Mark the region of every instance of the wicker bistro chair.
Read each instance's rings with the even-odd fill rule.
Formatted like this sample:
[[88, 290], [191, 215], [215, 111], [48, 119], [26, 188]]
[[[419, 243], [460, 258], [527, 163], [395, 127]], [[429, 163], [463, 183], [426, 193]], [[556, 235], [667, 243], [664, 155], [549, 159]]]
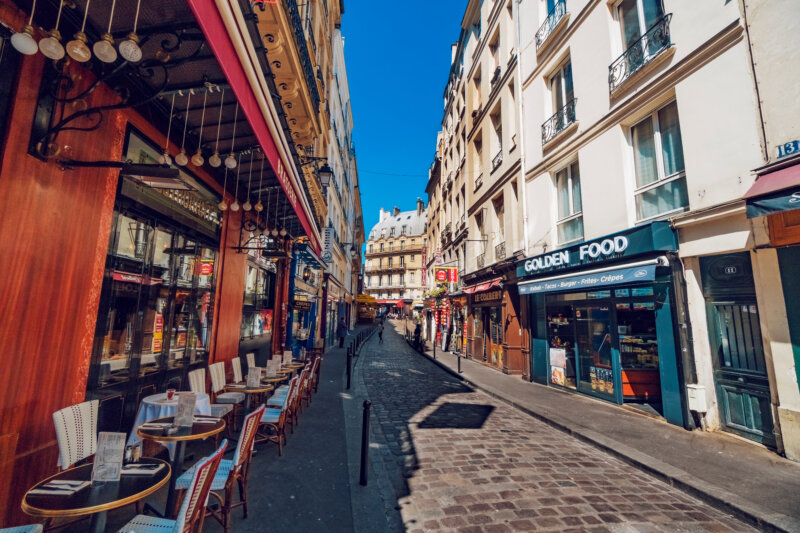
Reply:
[[319, 354], [314, 357], [314, 362], [312, 380], [313, 388], [315, 393], [318, 392], [318, 388], [320, 380], [321, 366], [322, 358]]
[[33, 525], [19, 526], [8, 528], [0, 529], [0, 533], [40, 533], [44, 530], [41, 524], [31, 524]]
[[234, 380], [233, 385], [242, 384], [243, 382], [243, 378], [241, 365], [241, 361], [240, 357], [236, 357], [231, 360], [232, 367]]
[[301, 399], [305, 401], [307, 406], [311, 403], [313, 392], [315, 391], [316, 383], [316, 377], [318, 373], [319, 367], [319, 358], [315, 358], [312, 364], [311, 364], [309, 372]]
[[[224, 418], [226, 423], [226, 428], [232, 428], [232, 424], [233, 404], [213, 403], [213, 396], [211, 397], [212, 402], [210, 406], [211, 414], [217, 417]], [[197, 394], [206, 393], [206, 386], [205, 369], [201, 368], [189, 372], [190, 390]], [[215, 443], [219, 445], [220, 433], [215, 436]], [[226, 433], [229, 431], [226, 429]]]
[[[225, 533], [229, 533], [231, 529], [231, 511], [238, 507], [243, 507], [243, 516], [247, 519], [247, 484], [253, 449], [258, 426], [266, 408], [262, 403], [260, 407], [245, 417], [240, 437], [232, 460], [223, 459], [212, 482], [210, 495], [217, 499], [220, 505], [219, 509], [210, 508], [206, 513], [214, 517], [224, 528]], [[176, 489], [183, 492], [189, 488], [196, 467], [192, 467], [179, 477], [176, 481]], [[238, 484], [239, 496], [239, 502], [234, 502], [234, 486]], [[219, 494], [223, 492], [225, 496]]]
[[138, 533], [194, 533], [202, 531], [208, 497], [228, 441], [224, 440], [217, 450], [210, 456], [200, 461], [193, 469], [193, 474], [178, 514], [175, 520], [144, 515], [137, 515], [116, 533], [127, 533], [131, 531]]
[[63, 470], [70, 468], [76, 463], [85, 459], [95, 454], [97, 438], [97, 425], [99, 401], [93, 400], [67, 407], [53, 413], [53, 417], [59, 449], [59, 455], [58, 466]]
[[[268, 405], [261, 419], [259, 426], [263, 426], [272, 431], [273, 434], [259, 433], [256, 439], [257, 443], [268, 441], [277, 443], [279, 455], [282, 455], [282, 448], [286, 443], [286, 436], [285, 427], [290, 414], [288, 406], [291, 404], [296, 393], [298, 378], [293, 378], [288, 387], [286, 395], [280, 406], [276, 407], [272, 407]], [[270, 397], [270, 402], [274, 399]]]
[[253, 352], [250, 352], [246, 353], [246, 359], [248, 367], [248, 369], [253, 367], [256, 366], [255, 359], [255, 353]]
[[232, 406], [232, 416], [235, 430], [235, 424], [238, 418], [238, 411], [245, 401], [246, 396], [244, 392], [225, 392], [226, 381], [225, 376], [224, 362], [220, 362], [211, 365], [209, 368], [211, 377], [212, 402], [219, 404], [226, 404]]

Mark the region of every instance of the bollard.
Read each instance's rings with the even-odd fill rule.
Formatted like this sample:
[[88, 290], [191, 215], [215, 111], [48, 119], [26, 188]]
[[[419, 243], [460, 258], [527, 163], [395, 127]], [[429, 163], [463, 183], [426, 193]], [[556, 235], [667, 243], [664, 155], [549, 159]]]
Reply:
[[371, 402], [365, 399], [363, 403], [362, 426], [361, 461], [360, 468], [360, 483], [362, 486], [366, 486], [368, 481], [368, 466], [369, 444], [370, 406], [371, 408]]
[[434, 339], [432, 343], [433, 345], [433, 358], [435, 361], [436, 357], [436, 339], [434, 336]]
[[460, 375], [462, 373], [461, 368], [461, 356], [460, 354], [456, 354], [457, 360], [457, 371]]
[[346, 367], [347, 372], [346, 379], [346, 388], [348, 391], [351, 387], [351, 373], [352, 355], [350, 350], [348, 350], [347, 355], [346, 363], [347, 369]]

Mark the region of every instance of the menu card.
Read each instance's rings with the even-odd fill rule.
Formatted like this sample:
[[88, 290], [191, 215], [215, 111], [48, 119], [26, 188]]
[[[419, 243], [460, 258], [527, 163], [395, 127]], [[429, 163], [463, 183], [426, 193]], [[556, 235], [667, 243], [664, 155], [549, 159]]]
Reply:
[[250, 367], [247, 377], [247, 388], [259, 388], [261, 384], [261, 379], [262, 367]]
[[284, 350], [283, 355], [283, 364], [286, 365], [291, 364], [292, 356], [292, 351], [290, 350]]
[[126, 438], [126, 434], [119, 432], [101, 432], [98, 434], [97, 449], [93, 465], [92, 476], [92, 483], [109, 482], [115, 482], [120, 480], [121, 471], [123, 460]]
[[178, 397], [178, 403], [175, 411], [174, 420], [174, 425], [178, 427], [191, 427], [193, 424], [192, 420], [196, 401], [196, 393], [181, 393]]
[[266, 372], [268, 376], [274, 377], [276, 374], [280, 364], [280, 361], [276, 358], [268, 359], [267, 363]]

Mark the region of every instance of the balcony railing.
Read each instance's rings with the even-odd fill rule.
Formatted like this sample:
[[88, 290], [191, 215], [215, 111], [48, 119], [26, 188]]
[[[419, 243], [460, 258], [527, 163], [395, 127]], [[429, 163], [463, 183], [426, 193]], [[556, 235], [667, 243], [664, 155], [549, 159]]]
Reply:
[[538, 50], [547, 39], [552, 32], [566, 13], [566, 2], [562, 0], [555, 4], [555, 5], [548, 15], [546, 19], [536, 34], [536, 45]]
[[502, 146], [501, 146], [498, 151], [496, 155], [493, 157], [492, 162], [492, 172], [494, 172], [502, 163], [503, 157], [503, 153]]
[[506, 248], [505, 241], [503, 241], [495, 246], [495, 257], [497, 261], [498, 261], [502, 260], [506, 258]]
[[284, 4], [287, 10], [290, 21], [291, 20], [294, 36], [303, 70], [304, 77], [310, 93], [315, 113], [319, 108], [321, 99], [317, 85], [306, 41], [304, 26], [301, 18], [296, 0], [285, 0]]
[[481, 187], [483, 178], [483, 174], [481, 173], [476, 177], [475, 182], [475, 188], [476, 190]]
[[441, 234], [441, 242], [443, 247], [449, 244], [452, 238], [451, 225], [452, 224], [448, 223], [443, 230]]
[[573, 99], [542, 124], [542, 144], [544, 145], [554, 138], [571, 124], [575, 122], [576, 118], [575, 108], [577, 99]]
[[476, 257], [476, 263], [477, 269], [481, 269], [484, 268], [485, 264], [485, 254], [481, 254]]
[[671, 43], [669, 25], [672, 14], [667, 14], [652, 26], [639, 40], [634, 43], [617, 59], [609, 67], [609, 90], [612, 94], [617, 88], [661, 53], [670, 47]]
[[493, 75], [490, 81], [490, 85], [492, 90], [494, 90], [496, 86], [499, 82], [501, 78], [501, 68], [499, 65], [494, 71]]

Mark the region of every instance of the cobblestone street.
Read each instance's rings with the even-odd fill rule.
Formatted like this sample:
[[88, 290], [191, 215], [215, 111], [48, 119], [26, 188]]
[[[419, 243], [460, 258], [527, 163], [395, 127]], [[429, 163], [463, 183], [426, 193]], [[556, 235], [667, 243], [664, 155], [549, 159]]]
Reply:
[[753, 531], [750, 527], [615, 458], [482, 393], [474, 391], [413, 351], [387, 322], [383, 345], [374, 336], [361, 350], [359, 373], [373, 406], [373, 449], [378, 449], [371, 460], [383, 462], [382, 470], [393, 492], [387, 499], [397, 502], [407, 531], [504, 532], [508, 531], [673, 532], [703, 532]]

